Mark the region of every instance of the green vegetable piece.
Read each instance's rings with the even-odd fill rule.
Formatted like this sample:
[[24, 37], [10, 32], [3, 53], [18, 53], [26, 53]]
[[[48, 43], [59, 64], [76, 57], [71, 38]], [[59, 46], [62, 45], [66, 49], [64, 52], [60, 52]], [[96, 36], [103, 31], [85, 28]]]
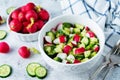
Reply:
[[85, 58], [87, 58], [91, 55], [91, 51], [89, 50], [90, 51], [85, 51], [84, 54]]
[[45, 67], [41, 66], [40, 66], [36, 68], [35, 71], [36, 76], [41, 79], [45, 78], [47, 75], [47, 71]]
[[80, 24], [77, 24], [76, 22], [75, 27], [80, 29], [83, 30], [84, 28], [84, 26]]
[[81, 60], [81, 62], [85, 62], [89, 60], [88, 58], [85, 58]]
[[42, 66], [38, 63], [32, 62], [33, 63], [29, 63], [26, 68], [26, 70], [29, 76], [35, 77], [36, 76], [35, 71], [35, 69], [40, 66]]
[[98, 52], [92, 52], [90, 56], [91, 58], [95, 56], [97, 53]]
[[16, 7], [13, 6], [9, 7], [6, 11], [6, 12], [8, 15], [14, 10], [16, 9], [14, 8]]
[[51, 37], [52, 40], [56, 39], [55, 38], [55, 34], [51, 31], [50, 31], [46, 33], [46, 35]]
[[58, 57], [55, 57], [54, 59], [55, 61], [62, 62], [62, 59]]
[[2, 30], [0, 30], [0, 40], [2, 40], [6, 37], [7, 33], [6, 31]]
[[89, 43], [89, 38], [87, 37], [83, 37], [81, 41], [83, 44], [88, 45]]
[[5, 78], [11, 75], [12, 71], [12, 70], [11, 66], [7, 65], [8, 64], [4, 64], [0, 66], [0, 76], [1, 78]]
[[35, 49], [37, 48], [32, 47], [30, 48], [29, 48], [31, 52], [35, 53], [36, 54], [40, 54], [39, 50]]
[[79, 34], [81, 32], [79, 28], [73, 28], [73, 33]]
[[65, 22], [63, 24], [63, 28], [67, 27], [68, 28], [69, 28], [73, 25], [71, 23]]

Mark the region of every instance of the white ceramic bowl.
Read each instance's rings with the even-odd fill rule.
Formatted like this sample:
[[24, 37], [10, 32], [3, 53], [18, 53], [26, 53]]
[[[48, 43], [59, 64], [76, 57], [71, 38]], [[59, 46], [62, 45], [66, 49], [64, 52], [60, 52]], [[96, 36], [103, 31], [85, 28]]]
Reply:
[[[19, 33], [16, 32], [11, 30], [12, 34], [20, 40], [22, 41], [29, 42], [37, 41], [38, 39], [39, 32], [40, 30], [34, 33], [27, 34]], [[9, 14], [9, 15], [7, 19], [7, 25], [10, 30], [9, 24], [11, 19], [10, 17], [13, 11], [18, 10], [16, 9], [21, 8], [19, 7], [15, 9]], [[48, 11], [49, 15], [49, 19], [50, 19], [50, 13]], [[44, 9], [43, 6], [42, 8]], [[46, 9], [45, 8], [45, 10], [46, 10]], [[50, 20], [48, 20], [48, 21], [49, 21]]]
[[[68, 72], [73, 73], [75, 73], [84, 72], [90, 69], [94, 66], [97, 64], [95, 63], [99, 63], [104, 46], [105, 39], [104, 34], [100, 27], [100, 26], [93, 21], [89, 19], [82, 17], [78, 15], [61, 15], [63, 16], [59, 16], [51, 20], [46, 24], [44, 26], [41, 30], [39, 34], [38, 40], [39, 42], [38, 41], [39, 45], [38, 43], [40, 50], [40, 51], [44, 59], [47, 63], [48, 64], [56, 70], [65, 72], [70, 73]], [[43, 42], [44, 42], [43, 40], [45, 35], [47, 31], [51, 31], [49, 30], [54, 27], [59, 23], [61, 23], [62, 22], [69, 22], [75, 24], [73, 23], [78, 23], [89, 26], [90, 29], [95, 33], [99, 40], [100, 44], [100, 49], [97, 54], [97, 55], [92, 58], [89, 60], [88, 61], [76, 64], [66, 64], [55, 61], [48, 56], [45, 52], [43, 48]]]

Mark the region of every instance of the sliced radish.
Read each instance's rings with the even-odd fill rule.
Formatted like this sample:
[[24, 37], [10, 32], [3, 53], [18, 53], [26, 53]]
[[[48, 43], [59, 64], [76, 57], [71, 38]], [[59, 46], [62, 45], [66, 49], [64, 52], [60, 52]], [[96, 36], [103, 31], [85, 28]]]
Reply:
[[72, 49], [73, 48], [69, 45], [65, 45], [67, 46], [64, 46], [63, 51], [64, 53], [69, 54], [69, 53]]
[[77, 42], [75, 41], [71, 41], [71, 42], [73, 46], [77, 46]]
[[52, 43], [52, 40], [50, 36], [46, 36], [44, 37], [46, 42], [48, 43]]
[[100, 48], [98, 45], [95, 45], [93, 49], [94, 49], [95, 52], [98, 52]]
[[62, 23], [59, 23], [57, 27], [57, 30], [61, 30], [63, 25]]
[[90, 30], [88, 26], [85, 26], [85, 30], [88, 31]]
[[57, 56], [58, 57], [62, 59], [63, 60], [65, 60], [67, 56], [67, 54], [65, 53], [58, 53]]
[[53, 43], [55, 44], [59, 44], [60, 42], [59, 38], [55, 38], [57, 39], [54, 39]]
[[73, 27], [70, 27], [70, 32], [73, 32]]
[[60, 36], [59, 37], [60, 43], [62, 43], [66, 42], [66, 36], [62, 35]]
[[76, 63], [80, 63], [80, 60], [75, 59], [73, 63], [76, 64]]
[[94, 32], [90, 31], [86, 33], [86, 36], [91, 38], [94, 37], [95, 37], [95, 36]]
[[75, 50], [75, 54], [83, 54], [85, 50], [86, 49], [82, 47], [80, 48], [76, 48]]
[[56, 32], [56, 28], [52, 28], [51, 30], [52, 32]]
[[80, 40], [80, 36], [77, 34], [75, 34], [73, 38], [74, 41], [79, 42]]
[[62, 62], [63, 63], [67, 64], [68, 61], [63, 59]]

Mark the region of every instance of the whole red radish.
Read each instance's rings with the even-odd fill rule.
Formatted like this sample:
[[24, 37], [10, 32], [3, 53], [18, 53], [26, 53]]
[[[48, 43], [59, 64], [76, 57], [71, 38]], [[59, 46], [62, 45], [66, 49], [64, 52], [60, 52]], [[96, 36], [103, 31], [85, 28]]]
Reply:
[[36, 25], [38, 30], [39, 30], [43, 27], [44, 23], [42, 20], [37, 20], [39, 21], [35, 22], [35, 26]]
[[25, 5], [21, 7], [21, 11], [25, 13], [30, 10], [33, 10], [35, 8], [35, 4], [31, 2], [30, 2]]
[[11, 15], [11, 18], [14, 19], [18, 19], [18, 15], [20, 11], [20, 9], [16, 9], [18, 10], [13, 11]]
[[30, 56], [30, 50], [25, 46], [23, 46], [19, 48], [18, 51], [19, 55], [23, 58], [29, 58]]
[[16, 19], [15, 19], [11, 21], [10, 24], [10, 28], [12, 31], [19, 32], [22, 28], [22, 23]]
[[35, 4], [31, 2], [30, 2], [25, 5], [26, 11], [27, 11], [31, 10], [35, 8]]
[[10, 50], [10, 48], [7, 42], [0, 42], [0, 53], [8, 53]]
[[25, 17], [28, 21], [31, 21], [31, 19], [35, 21], [38, 19], [38, 15], [37, 14], [34, 10], [29, 10], [31, 11], [27, 11]]
[[41, 9], [39, 13], [39, 17], [43, 20], [46, 20], [46, 22], [49, 18], [49, 14], [46, 10], [42, 9]]
[[35, 24], [31, 24], [33, 25], [29, 24], [26, 28], [29, 33], [33, 33], [37, 31], [37, 25]]
[[25, 21], [25, 13], [21, 12], [19, 12], [18, 16], [18, 20], [21, 22]]

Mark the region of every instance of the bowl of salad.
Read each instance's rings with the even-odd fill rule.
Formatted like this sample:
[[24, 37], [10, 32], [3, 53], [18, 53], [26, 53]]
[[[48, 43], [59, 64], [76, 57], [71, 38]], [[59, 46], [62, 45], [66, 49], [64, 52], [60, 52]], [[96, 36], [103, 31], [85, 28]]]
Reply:
[[104, 47], [105, 39], [104, 34], [99, 25], [95, 22], [90, 19], [87, 19], [78, 15], [61, 15], [63, 16], [59, 16], [51, 20], [46, 24], [44, 26], [41, 30], [38, 37], [39, 47], [42, 55], [45, 61], [52, 67], [59, 71], [61, 71], [65, 72], [65, 71], [78, 73], [81, 72], [85, 72], [85, 71], [90, 69], [97, 63], [99, 63], [99, 60], [101, 56]]
[[26, 3], [26, 4], [19, 7], [15, 9], [12, 7], [11, 7], [7, 9], [7, 13], [9, 14], [8, 18], [7, 23], [8, 26], [11, 31], [12, 33], [13, 31], [13, 35], [17, 36], [20, 40], [28, 42], [32, 41], [36, 41], [38, 40], [38, 36], [39, 32], [46, 22], [50, 19], [50, 15], [48, 11], [39, 5], [34, 4], [36, 3], [30, 2], [28, 3]]

